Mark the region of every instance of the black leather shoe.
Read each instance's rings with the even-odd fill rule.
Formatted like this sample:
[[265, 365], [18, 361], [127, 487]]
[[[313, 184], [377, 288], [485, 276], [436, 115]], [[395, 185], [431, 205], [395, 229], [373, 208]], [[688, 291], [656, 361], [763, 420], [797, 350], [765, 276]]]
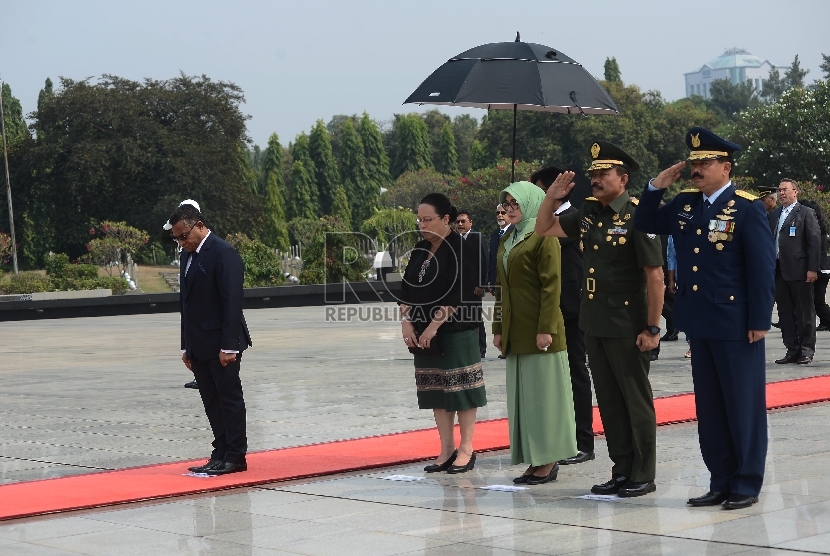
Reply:
[[575, 456], [561, 460], [557, 463], [560, 465], [568, 465], [577, 464], [596, 459], [594, 452], [585, 452], [579, 451]]
[[774, 322], [776, 323], [771, 323], [771, 326], [780, 329], [781, 327], [779, 322]]
[[447, 470], [447, 474], [458, 474], [467, 472], [473, 469], [475, 464], [476, 456], [473, 452], [469, 461], [466, 465], [462, 466], [458, 466], [454, 465], [450, 466]]
[[222, 460], [212, 459], [200, 466], [189, 467], [188, 470], [195, 473], [204, 473], [208, 470], [222, 463]]
[[812, 363], [812, 357], [803, 356], [793, 361], [797, 364], [803, 365]]
[[652, 350], [649, 354], [649, 360], [653, 362], [653, 361], [657, 361], [659, 358], [659, 354], [653, 351]]
[[198, 389], [198, 385], [195, 379], [192, 381], [185, 384], [184, 385], [185, 388]]
[[206, 473], [210, 475], [223, 475], [233, 473], [247, 471], [247, 463], [234, 463], [222, 461], [219, 465], [207, 470]]
[[458, 454], [457, 449], [446, 461], [441, 464], [433, 464], [425, 466], [424, 469], [427, 473], [442, 472], [447, 470], [453, 463], [457, 457]]
[[664, 336], [660, 338], [660, 341], [665, 342], [674, 341], [678, 341], [678, 332], [675, 330], [671, 331], [667, 331], [667, 332]]
[[711, 491], [699, 497], [691, 498], [686, 503], [695, 507], [719, 505], [723, 503], [729, 496], [729, 494], [715, 491]]
[[759, 497], [739, 494], [731, 494], [722, 505], [723, 509], [728, 510], [747, 508], [758, 502], [758, 498]]
[[485, 352], [481, 352], [480, 355], [480, 357], [482, 360], [486, 358], [486, 354]]
[[506, 356], [501, 354], [499, 356], [498, 354], [498, 359], [506, 359]]
[[609, 481], [602, 484], [594, 485], [591, 489], [592, 494], [607, 495], [617, 494], [623, 485], [629, 481], [626, 476], [615, 476]]
[[799, 359], [799, 355], [785, 355], [783, 358], [775, 360], [776, 365], [777, 364], [787, 364], [794, 363]]
[[822, 331], [830, 331], [830, 325], [822, 324], [821, 324], [815, 328], [817, 332]]
[[524, 475], [524, 474], [520, 476], [513, 479], [513, 483], [516, 484], [523, 484], [527, 483], [529, 479], [532, 475]]
[[547, 483], [556, 480], [558, 474], [559, 468], [559, 464], [555, 464], [551, 470], [547, 475], [542, 477], [535, 475], [531, 475], [527, 481], [527, 485], [538, 485]]
[[618, 494], [619, 497], [636, 497], [645, 495], [656, 491], [656, 484], [652, 481], [648, 481], [644, 482], [628, 482], [619, 489]]

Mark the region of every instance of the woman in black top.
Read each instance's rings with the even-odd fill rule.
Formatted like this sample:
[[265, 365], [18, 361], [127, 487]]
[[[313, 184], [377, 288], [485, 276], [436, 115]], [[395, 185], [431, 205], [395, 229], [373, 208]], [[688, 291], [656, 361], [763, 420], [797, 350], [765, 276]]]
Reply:
[[[474, 290], [476, 286], [480, 255], [449, 227], [458, 213], [446, 196], [434, 193], [423, 198], [418, 208], [418, 226], [424, 239], [414, 247], [403, 277], [400, 304], [402, 319], [402, 336], [406, 346], [413, 349], [419, 408], [433, 410], [441, 441], [441, 452], [434, 464], [425, 467], [427, 472], [443, 471], [461, 473], [472, 469], [475, 461], [472, 444], [477, 408], [487, 404], [478, 341], [478, 328], [481, 317], [480, 307], [475, 304]], [[461, 442], [456, 450], [454, 436], [454, 425], [456, 412], [461, 431]]]

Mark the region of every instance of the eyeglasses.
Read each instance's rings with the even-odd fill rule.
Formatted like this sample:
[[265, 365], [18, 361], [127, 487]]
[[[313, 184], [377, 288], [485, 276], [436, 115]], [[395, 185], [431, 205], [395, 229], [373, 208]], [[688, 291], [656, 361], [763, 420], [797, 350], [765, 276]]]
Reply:
[[499, 210], [501, 211], [497, 211], [495, 212], [499, 215], [503, 215], [506, 214], [506, 211], [504, 210]]
[[518, 210], [519, 208], [519, 203], [515, 200], [511, 200], [513, 201], [506, 201], [502, 204], [508, 209]]
[[437, 219], [434, 217], [426, 217], [424, 218], [416, 218], [416, 223], [417, 225], [424, 224], [429, 224], [435, 220]]
[[186, 241], [187, 240], [190, 233], [193, 229], [199, 222], [196, 222], [193, 226], [192, 225], [188, 231], [188, 232], [182, 234], [178, 236], [174, 235], [172, 235], [174, 241], [181, 243]]

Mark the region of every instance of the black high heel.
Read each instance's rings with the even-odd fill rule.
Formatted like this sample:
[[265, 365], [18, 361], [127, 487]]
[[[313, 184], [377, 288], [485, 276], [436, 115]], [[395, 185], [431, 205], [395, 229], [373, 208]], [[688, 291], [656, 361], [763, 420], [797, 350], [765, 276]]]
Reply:
[[463, 466], [459, 466], [453, 465], [448, 468], [447, 471], [448, 474], [457, 474], [464, 473], [473, 469], [475, 462], [476, 458], [476, 454], [472, 453], [471, 457], [467, 464]]
[[555, 463], [550, 472], [545, 476], [541, 477], [534, 475], [530, 476], [527, 482], [528, 485], [538, 485], [550, 482], [556, 480], [558, 474], [559, 468], [559, 464]]
[[441, 472], [445, 471], [450, 468], [457, 457], [458, 454], [457, 449], [445, 462], [439, 465], [435, 464], [428, 465], [423, 469], [428, 473]]

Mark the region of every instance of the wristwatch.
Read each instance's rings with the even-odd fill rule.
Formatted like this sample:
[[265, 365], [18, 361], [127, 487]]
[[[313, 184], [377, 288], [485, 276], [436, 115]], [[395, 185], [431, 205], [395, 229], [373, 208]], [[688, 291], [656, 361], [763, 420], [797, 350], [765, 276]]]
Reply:
[[652, 326], [647, 326], [645, 330], [648, 332], [653, 335], [659, 335], [661, 331], [660, 327], [651, 325]]

